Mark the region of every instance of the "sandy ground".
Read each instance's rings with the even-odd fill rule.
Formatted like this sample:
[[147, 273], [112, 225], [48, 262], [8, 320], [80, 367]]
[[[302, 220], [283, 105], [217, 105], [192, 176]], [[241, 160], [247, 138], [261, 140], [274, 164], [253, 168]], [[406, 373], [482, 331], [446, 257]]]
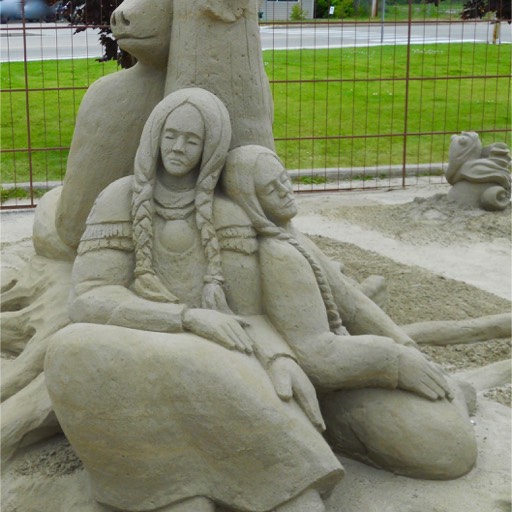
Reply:
[[[327, 254], [344, 263], [346, 273], [359, 280], [375, 273], [386, 277], [389, 297], [386, 310], [397, 323], [403, 324], [426, 320], [456, 320], [510, 311], [511, 287], [511, 227], [510, 210], [494, 213], [462, 209], [448, 203], [445, 195], [448, 187], [427, 185], [403, 190], [300, 195], [296, 227], [310, 235]], [[327, 502], [327, 512], [503, 512], [512, 510], [510, 491], [510, 384], [484, 392], [479, 397], [477, 413], [473, 420], [480, 449], [478, 466], [468, 475], [454, 482], [423, 482], [395, 476], [343, 459], [348, 475]], [[57, 438], [20, 455], [8, 473], [3, 475], [5, 490], [2, 509], [6, 512], [97, 512], [105, 510], [91, 503], [82, 488], [84, 477], [80, 463], [64, 439]], [[473, 368], [510, 358], [510, 339], [422, 349], [450, 371]], [[2, 247], [30, 238], [33, 212], [1, 212]]]
[[449, 186], [428, 186], [400, 190], [300, 196], [300, 211], [295, 223], [300, 230], [308, 234], [321, 235], [343, 242], [353, 244], [365, 250], [374, 252], [406, 265], [419, 267], [430, 271], [436, 275], [464, 282], [504, 298], [511, 299], [510, 209], [500, 212], [487, 212], [483, 210], [465, 209], [447, 201], [446, 194]]

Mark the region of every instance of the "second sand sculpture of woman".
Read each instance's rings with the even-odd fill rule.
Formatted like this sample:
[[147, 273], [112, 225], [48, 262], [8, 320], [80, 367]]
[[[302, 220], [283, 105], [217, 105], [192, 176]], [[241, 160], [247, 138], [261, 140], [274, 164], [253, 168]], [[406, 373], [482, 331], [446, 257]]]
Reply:
[[[258, 146], [244, 146], [230, 152], [222, 178], [223, 188], [228, 197], [243, 207], [258, 234], [259, 264], [264, 312], [289, 345], [320, 395], [329, 440], [335, 450], [378, 467], [411, 477], [434, 479], [455, 478], [471, 470], [476, 458], [476, 442], [463, 395], [456, 382], [452, 381], [414, 347], [406, 347], [413, 342], [384, 312], [352, 285], [312, 242], [294, 229], [291, 221], [297, 212], [290, 180], [278, 157], [269, 149]], [[336, 332], [336, 314], [340, 314], [351, 333], [367, 332], [373, 335], [339, 336]]]

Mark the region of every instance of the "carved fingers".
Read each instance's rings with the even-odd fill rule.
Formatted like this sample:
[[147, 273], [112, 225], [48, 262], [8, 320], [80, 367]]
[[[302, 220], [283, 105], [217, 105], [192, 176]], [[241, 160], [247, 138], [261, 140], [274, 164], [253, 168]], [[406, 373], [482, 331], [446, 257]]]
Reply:
[[412, 392], [427, 399], [434, 400], [446, 398], [449, 400], [453, 400], [453, 394], [442, 370], [436, 365], [425, 358], [420, 352], [413, 348], [401, 347], [399, 359], [398, 387], [405, 390]]
[[233, 314], [227, 303], [224, 292], [220, 284], [215, 282], [207, 283], [203, 288], [202, 305], [203, 309], [210, 309], [222, 312], [228, 314]]
[[210, 340], [230, 350], [236, 350], [248, 354], [252, 353], [252, 341], [244, 330], [242, 320], [236, 317], [213, 310], [201, 309], [187, 309], [183, 315], [183, 327], [197, 335]]
[[269, 369], [269, 374], [277, 394], [283, 401], [288, 401], [294, 398], [315, 427], [320, 432], [324, 431], [326, 427], [322, 417], [314, 387], [307, 376], [297, 363], [292, 359], [288, 357], [279, 357], [272, 362]]

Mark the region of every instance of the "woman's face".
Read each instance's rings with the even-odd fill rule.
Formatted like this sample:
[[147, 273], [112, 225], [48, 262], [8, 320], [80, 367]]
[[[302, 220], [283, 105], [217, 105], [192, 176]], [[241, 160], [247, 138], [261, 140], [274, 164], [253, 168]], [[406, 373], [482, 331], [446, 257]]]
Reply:
[[255, 179], [255, 186], [258, 199], [263, 211], [269, 220], [278, 225], [289, 222], [297, 213], [297, 208], [292, 188], [291, 182], [286, 171], [278, 159], [270, 155], [259, 158]]
[[176, 177], [182, 177], [198, 167], [200, 162], [203, 150], [204, 134], [204, 124], [200, 115], [196, 109], [189, 105], [183, 105], [172, 112], [167, 118], [162, 131], [160, 149], [161, 157], [165, 171], [170, 175]]

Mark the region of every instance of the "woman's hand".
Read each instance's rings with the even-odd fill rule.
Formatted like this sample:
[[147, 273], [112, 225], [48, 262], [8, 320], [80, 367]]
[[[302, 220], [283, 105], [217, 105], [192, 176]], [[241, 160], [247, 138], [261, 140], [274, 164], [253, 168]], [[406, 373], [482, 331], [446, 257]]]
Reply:
[[400, 346], [398, 378], [398, 388], [412, 392], [422, 397], [432, 400], [446, 398], [452, 401], [453, 395], [449, 385], [442, 371], [438, 366], [431, 362], [416, 349]]
[[245, 322], [240, 318], [213, 310], [207, 309], [187, 309], [183, 314], [183, 327], [187, 330], [212, 341], [230, 350], [236, 350], [248, 354], [252, 353], [252, 342], [243, 327]]
[[269, 374], [277, 394], [283, 401], [288, 401], [294, 398], [318, 431], [323, 432], [326, 428], [322, 417], [314, 387], [307, 376], [297, 363], [291, 358], [284, 356], [276, 359], [272, 361], [269, 367]]

